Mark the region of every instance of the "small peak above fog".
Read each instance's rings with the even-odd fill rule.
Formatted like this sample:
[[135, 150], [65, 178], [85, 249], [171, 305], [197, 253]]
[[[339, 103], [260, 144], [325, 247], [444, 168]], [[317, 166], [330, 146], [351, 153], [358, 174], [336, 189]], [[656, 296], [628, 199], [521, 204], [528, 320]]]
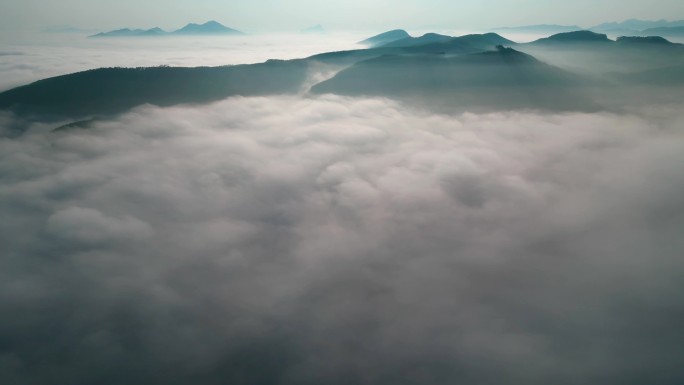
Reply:
[[190, 23], [179, 29], [172, 32], [168, 32], [158, 27], [147, 29], [133, 29], [127, 28], [119, 29], [108, 32], [104, 32], [89, 36], [94, 38], [109, 37], [145, 37], [158, 36], [181, 35], [244, 35], [244, 33], [235, 29], [227, 27], [220, 23], [212, 20], [202, 24]]
[[327, 32], [322, 25], [318, 24], [304, 29], [300, 31], [300, 33], [305, 34], [317, 34], [321, 35], [323, 34], [327, 34]]
[[371, 47], [375, 47], [411, 37], [405, 30], [401, 29], [396, 29], [394, 30], [388, 31], [371, 37], [359, 42], [358, 44], [367, 46]]
[[234, 29], [227, 27], [222, 24], [212, 20], [200, 25], [199, 24], [191, 23], [188, 24], [184, 27], [178, 30], [172, 33], [179, 34], [243, 34], [243, 33]]
[[612, 42], [606, 34], [598, 33], [586, 30], [578, 31], [555, 34], [549, 37], [540, 39], [533, 43], [593, 43]]
[[608, 32], [618, 30], [629, 30], [642, 31], [648, 29], [666, 27], [684, 27], [684, 20], [668, 21], [663, 19], [659, 20], [650, 20], [630, 19], [620, 22], [612, 22], [604, 23], [591, 27], [591, 30]]
[[636, 44], [649, 44], [664, 45], [668, 45], [675, 44], [660, 36], [645, 36], [647, 37], [639, 36], [622, 36], [617, 38], [617, 43]]
[[512, 27], [504, 27], [492, 28], [493, 31], [519, 33], [552, 34], [570, 32], [581, 30], [583, 29], [579, 26], [575, 25], [565, 26], [567, 25], [542, 24], [536, 25], [531, 25]]

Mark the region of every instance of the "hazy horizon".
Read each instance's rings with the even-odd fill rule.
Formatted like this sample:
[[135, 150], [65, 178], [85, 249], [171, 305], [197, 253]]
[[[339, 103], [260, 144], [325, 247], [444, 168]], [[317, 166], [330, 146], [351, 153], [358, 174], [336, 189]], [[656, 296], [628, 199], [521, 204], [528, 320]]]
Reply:
[[[513, 1], [496, 0], [485, 2], [472, 0], [456, 2], [440, 0], [363, 1], [359, 0], [322, 2], [310, 0], [281, 1], [271, 0], [248, 1], [244, 0], [225, 2], [214, 0], [193, 1], [189, 0], [147, 1], [122, 0], [115, 2], [99, 0], [67, 0], [47, 3], [39, 0], [25, 0], [20, 2], [1, 0], [0, 5], [0, 30], [35, 30], [64, 25], [87, 29], [105, 30], [125, 27], [174, 29], [191, 22], [199, 23], [210, 20], [216, 20], [228, 26], [251, 33], [280, 31], [297, 31], [318, 23], [331, 30], [346, 31], [363, 30], [367, 31], [397, 28], [421, 29], [432, 28], [478, 29], [538, 24], [578, 25], [587, 28], [597, 24], [631, 19], [668, 20], [684, 19], [684, 3], [676, 0], [666, 0], [654, 2], [596, 1], [582, 0], [562, 3], [539, 0]], [[586, 12], [589, 7], [593, 12]]]

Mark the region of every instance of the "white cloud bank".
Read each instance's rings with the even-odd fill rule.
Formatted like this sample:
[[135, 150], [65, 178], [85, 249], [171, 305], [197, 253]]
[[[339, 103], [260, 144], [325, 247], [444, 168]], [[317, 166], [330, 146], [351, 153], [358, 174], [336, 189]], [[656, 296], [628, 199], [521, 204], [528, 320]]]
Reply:
[[340, 33], [321, 35], [307, 35], [287, 33], [274, 34], [219, 37], [172, 37], [150, 38], [105, 38], [89, 39], [83, 35], [31, 35], [23, 39], [13, 39], [4, 42], [0, 36], [0, 92], [42, 79], [102, 67], [144, 67], [164, 65], [186, 67], [246, 64], [264, 62], [270, 59], [297, 59], [324, 52], [362, 48], [355, 44], [367, 36], [362, 33]]
[[204, 107], [142, 108], [90, 129], [48, 135], [36, 129], [19, 138], [0, 140], [0, 314], [0, 382], [16, 384], [68, 383], [75, 384], [422, 384], [469, 383], [545, 384], [669, 384], [683, 381], [681, 369], [684, 230], [683, 114], [669, 110], [630, 116], [603, 114], [538, 115], [529, 113], [448, 116], [427, 114], [384, 99], [316, 98], [234, 98]]

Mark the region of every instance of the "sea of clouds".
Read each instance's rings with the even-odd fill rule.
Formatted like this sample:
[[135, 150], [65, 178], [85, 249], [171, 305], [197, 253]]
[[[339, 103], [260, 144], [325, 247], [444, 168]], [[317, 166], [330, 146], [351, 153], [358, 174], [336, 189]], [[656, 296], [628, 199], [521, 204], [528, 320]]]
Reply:
[[[675, 109], [649, 108], [630, 114], [541, 114], [530, 112], [445, 115], [419, 110], [388, 99], [325, 97], [232, 98], [206, 106], [142, 107], [88, 129], [50, 133], [51, 125], [36, 124], [20, 137], [0, 141], [0, 384], [522, 384], [672, 384], [682, 382], [684, 231], [684, 114]], [[14, 117], [4, 113], [0, 126], [11, 127]]]
[[323, 52], [363, 48], [355, 43], [367, 37], [362, 33], [334, 33], [322, 35], [305, 35], [288, 33], [217, 37], [208, 36], [192, 37], [120, 38], [91, 38], [78, 34], [42, 34], [0, 37], [0, 92], [45, 78], [102, 67], [144, 67], [165, 65], [186, 67], [231, 65], [259, 63], [272, 59], [293, 59], [306, 57]]

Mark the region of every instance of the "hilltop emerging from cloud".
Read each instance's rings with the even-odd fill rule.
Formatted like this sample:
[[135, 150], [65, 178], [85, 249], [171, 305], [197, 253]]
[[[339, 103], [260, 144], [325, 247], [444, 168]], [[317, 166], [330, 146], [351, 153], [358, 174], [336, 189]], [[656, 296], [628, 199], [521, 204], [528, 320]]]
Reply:
[[[102, 68], [47, 79], [0, 93], [0, 107], [19, 115], [48, 120], [81, 119], [117, 114], [144, 104], [167, 106], [188, 103], [206, 103], [232, 96], [331, 94], [354, 96], [376, 96], [408, 101], [442, 111], [534, 109], [552, 111], [592, 111], [618, 108], [632, 102], [633, 96], [644, 86], [669, 102], [677, 100], [671, 93], [684, 82], [684, 45], [673, 43], [662, 37], [623, 37], [613, 41], [605, 34], [588, 31], [578, 31], [555, 34], [529, 43], [518, 43], [494, 33], [453, 36], [431, 33], [413, 37], [403, 30], [393, 30], [362, 41], [368, 48], [324, 53], [293, 60], [271, 60], [260, 64], [191, 68], [169, 67], [137, 68]], [[194, 25], [178, 30], [179, 35], [225, 30], [209, 22], [203, 26]]]

